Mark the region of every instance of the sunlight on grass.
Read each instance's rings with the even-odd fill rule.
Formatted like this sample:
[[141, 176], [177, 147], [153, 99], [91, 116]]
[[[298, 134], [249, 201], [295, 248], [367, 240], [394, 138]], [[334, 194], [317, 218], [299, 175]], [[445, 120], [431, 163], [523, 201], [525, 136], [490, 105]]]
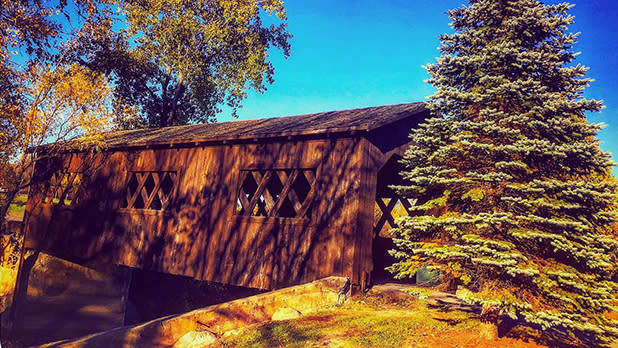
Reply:
[[27, 199], [27, 195], [25, 194], [19, 194], [21, 195], [17, 195], [12, 204], [9, 206], [8, 215], [19, 218], [23, 218], [25, 210]]
[[317, 312], [296, 320], [273, 322], [261, 326], [245, 328], [242, 332], [223, 341], [219, 347], [256, 348], [273, 348], [320, 347], [324, 346], [345, 348], [376, 347], [410, 347], [410, 337], [418, 335], [422, 336], [422, 332], [432, 332], [459, 328], [459, 323], [470, 322], [477, 326], [479, 321], [467, 314], [462, 322], [459, 312], [453, 312], [453, 320], [444, 320], [444, 316], [450, 317], [452, 313], [443, 313], [418, 309], [425, 307], [417, 305], [411, 308], [381, 308], [377, 305], [368, 303], [356, 302], [333, 309]]
[[282, 321], [280, 322], [272, 322], [263, 326], [256, 328], [238, 336], [236, 341], [233, 340], [232, 346], [252, 348], [271, 347], [276, 347], [281, 345], [287, 348], [301, 348], [306, 346], [308, 342], [317, 341], [324, 336], [323, 330], [327, 327], [321, 327], [313, 323], [303, 322]]
[[460, 311], [443, 311], [427, 307], [427, 303], [423, 300], [415, 299], [393, 303], [382, 298], [369, 296], [360, 298], [341, 306], [308, 314], [298, 319], [272, 322], [244, 328], [232, 335], [223, 338], [215, 347], [222, 348], [289, 348], [312, 347], [361, 348], [418, 348], [423, 347], [496, 348], [545, 347], [532, 342], [527, 342], [514, 338], [490, 339], [479, 335], [479, 329], [482, 325], [477, 315]]

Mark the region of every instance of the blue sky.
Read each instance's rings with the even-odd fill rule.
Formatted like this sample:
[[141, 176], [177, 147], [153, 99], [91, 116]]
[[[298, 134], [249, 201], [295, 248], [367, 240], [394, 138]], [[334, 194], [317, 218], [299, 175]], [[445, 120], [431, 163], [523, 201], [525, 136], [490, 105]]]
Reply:
[[[272, 117], [369, 106], [421, 101], [433, 93], [433, 88], [423, 81], [428, 77], [422, 66], [435, 61], [438, 54], [438, 35], [450, 31], [449, 20], [445, 13], [449, 9], [461, 6], [466, 2], [459, 0], [434, 0], [430, 1], [388, 0], [314, 1], [286, 0], [289, 29], [293, 35], [291, 55], [286, 61], [278, 51], [272, 51], [272, 60], [275, 66], [275, 82], [264, 94], [250, 93], [239, 112], [240, 119]], [[618, 3], [606, 0], [574, 0], [575, 7], [571, 11], [576, 21], [570, 28], [570, 32], [582, 32], [575, 50], [582, 52], [576, 62], [591, 67], [588, 76], [596, 80], [585, 93], [588, 98], [603, 99], [606, 107], [602, 112], [590, 115], [589, 121], [609, 125], [599, 135], [604, 150], [612, 152], [614, 161], [618, 161]], [[218, 121], [230, 121], [229, 112], [225, 109]]]

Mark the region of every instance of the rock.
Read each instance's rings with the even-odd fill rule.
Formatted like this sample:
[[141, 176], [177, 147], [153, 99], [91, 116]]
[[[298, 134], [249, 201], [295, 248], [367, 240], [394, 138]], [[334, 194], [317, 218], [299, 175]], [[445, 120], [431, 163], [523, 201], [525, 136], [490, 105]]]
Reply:
[[235, 336], [241, 334], [243, 330], [242, 328], [238, 328], [236, 329], [230, 330], [223, 333], [222, 337]]
[[273, 313], [272, 318], [273, 321], [282, 320], [294, 319], [299, 317], [303, 314], [301, 312], [295, 309], [287, 307], [283, 307], [278, 309]]
[[174, 344], [173, 348], [198, 348], [207, 347], [217, 341], [217, 337], [210, 332], [206, 331], [190, 331], [184, 335]]
[[384, 298], [390, 301], [400, 301], [413, 300], [414, 296], [404, 290], [411, 288], [400, 284], [387, 283], [373, 286], [367, 294], [370, 296], [376, 296]]

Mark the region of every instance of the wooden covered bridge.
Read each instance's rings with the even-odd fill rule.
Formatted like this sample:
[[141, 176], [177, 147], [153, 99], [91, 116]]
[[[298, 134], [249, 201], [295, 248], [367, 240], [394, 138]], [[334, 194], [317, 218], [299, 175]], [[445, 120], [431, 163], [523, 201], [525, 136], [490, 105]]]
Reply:
[[31, 190], [26, 213], [26, 247], [92, 267], [102, 264], [115, 264], [247, 287], [273, 289], [335, 275], [348, 276], [354, 285], [365, 287], [372, 275], [378, 278], [386, 262], [387, 243], [379, 232], [393, 223], [391, 212], [396, 205], [407, 209], [411, 203], [398, 198], [387, 186], [398, 182], [400, 167], [396, 160], [408, 146], [410, 130], [430, 115], [423, 103], [411, 103], [278, 118], [114, 132], [106, 135], [106, 150], [96, 153], [69, 151], [53, 158], [42, 156], [37, 161], [34, 173], [35, 186]]

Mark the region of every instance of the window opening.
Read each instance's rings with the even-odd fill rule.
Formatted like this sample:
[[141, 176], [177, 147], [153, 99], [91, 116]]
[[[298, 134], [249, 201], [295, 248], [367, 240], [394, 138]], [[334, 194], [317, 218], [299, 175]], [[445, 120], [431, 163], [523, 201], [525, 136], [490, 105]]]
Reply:
[[398, 227], [395, 221], [400, 217], [414, 215], [415, 211], [412, 211], [412, 207], [417, 204], [416, 199], [412, 199], [401, 196], [391, 185], [405, 185], [407, 182], [403, 179], [399, 173], [405, 169], [399, 161], [401, 157], [394, 155], [388, 160], [380, 170], [378, 174], [374, 210], [374, 236], [378, 236], [384, 238], [393, 238], [389, 233], [390, 229]]
[[127, 191], [124, 203], [123, 208], [135, 209], [162, 210], [166, 209], [170, 202], [173, 193], [177, 183], [177, 171], [131, 171], [129, 174], [129, 179], [127, 183]]
[[275, 170], [240, 170], [239, 187], [236, 202], [236, 215], [293, 218], [311, 218], [311, 203], [315, 192], [314, 188], [316, 173], [316, 169], [279, 169]]
[[374, 210], [374, 235], [384, 237], [391, 237], [389, 233], [389, 229], [397, 227], [396, 221], [399, 217], [412, 215], [411, 209], [416, 203], [416, 199], [409, 199], [397, 196], [393, 197], [380, 197], [376, 198], [376, 202]]
[[65, 171], [60, 171], [52, 174], [52, 176], [48, 182], [46, 192], [44, 199], [45, 203], [69, 206], [78, 204], [81, 193], [82, 173]]

